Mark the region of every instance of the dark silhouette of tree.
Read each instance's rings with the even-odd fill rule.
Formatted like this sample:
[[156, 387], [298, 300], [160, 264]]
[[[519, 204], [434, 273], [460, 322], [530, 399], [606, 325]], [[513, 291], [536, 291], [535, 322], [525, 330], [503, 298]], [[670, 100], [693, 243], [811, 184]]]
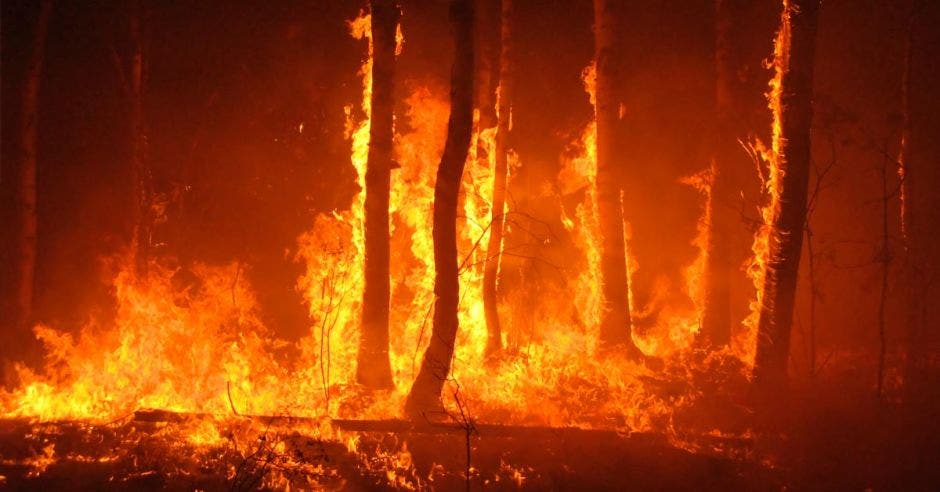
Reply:
[[925, 32], [930, 24], [922, 20], [928, 17], [930, 2], [911, 0], [908, 6], [901, 81], [901, 137], [897, 162], [900, 181], [900, 200], [901, 240], [904, 253], [903, 275], [905, 300], [906, 352], [904, 367], [904, 397], [910, 408], [921, 411], [936, 399], [936, 385], [931, 382], [929, 347], [933, 328], [937, 325], [929, 317], [930, 304], [929, 299], [936, 278], [930, 262], [931, 229], [930, 210], [935, 209], [934, 191], [928, 184], [931, 177], [929, 155], [925, 141], [932, 137], [933, 127], [924, 101], [932, 90], [929, 74], [937, 73], [931, 69], [937, 64], [921, 54], [931, 39]]
[[129, 139], [129, 158], [132, 187], [132, 198], [130, 204], [131, 226], [131, 253], [135, 273], [139, 279], [147, 276], [153, 225], [152, 198], [153, 193], [150, 167], [147, 158], [147, 140], [144, 113], [144, 97], [147, 74], [147, 65], [145, 39], [145, 28], [146, 9], [142, 0], [135, 0], [128, 3], [126, 31], [127, 38], [126, 49], [120, 51], [112, 46], [112, 55], [128, 110], [127, 128]]
[[713, 137], [712, 181], [709, 202], [706, 206], [710, 209], [709, 238], [708, 242], [704, 300], [704, 310], [699, 341], [703, 345], [717, 348], [729, 344], [731, 335], [731, 275], [734, 268], [731, 249], [731, 216], [715, 206], [732, 195], [731, 170], [734, 154], [739, 151], [733, 126], [733, 80], [732, 49], [730, 33], [733, 22], [733, 14], [728, 0], [715, 0], [715, 109], [716, 125]]
[[594, 0], [595, 27], [595, 59], [597, 72], [596, 101], [597, 143], [596, 149], [597, 167], [596, 178], [599, 231], [601, 238], [600, 252], [601, 256], [600, 263], [602, 283], [602, 307], [600, 333], [600, 341], [605, 348], [622, 347], [628, 356], [636, 358], [643, 356], [632, 340], [631, 319], [629, 308], [629, 291], [626, 264], [623, 214], [621, 202], [622, 189], [620, 168], [624, 165], [615, 148], [617, 143], [616, 130], [620, 124], [620, 100], [618, 91], [622, 85], [619, 62], [622, 58], [622, 37], [620, 31], [625, 24], [621, 14], [623, 3], [615, 0]]
[[357, 382], [371, 388], [391, 388], [393, 384], [389, 359], [390, 252], [389, 207], [391, 171], [393, 167], [393, 97], [396, 49], [396, 32], [401, 10], [396, 0], [371, 0], [371, 20], [373, 51], [370, 137], [365, 184], [365, 252], [363, 304], [361, 334], [357, 368]]
[[[475, 4], [474, 31], [475, 80], [474, 85], [474, 107], [479, 113], [478, 129], [482, 130], [497, 126], [496, 106], [497, 102], [496, 97], [499, 84], [500, 58], [500, 8], [501, 0], [477, 0]], [[487, 146], [481, 138], [477, 143], [476, 151], [478, 160], [485, 164], [488, 160], [489, 154]]]
[[[19, 221], [16, 238], [18, 257], [17, 265], [16, 292], [17, 316], [15, 328], [17, 333], [13, 345], [24, 347], [31, 346], [26, 340], [31, 340], [29, 326], [32, 320], [32, 313], [37, 253], [36, 249], [38, 233], [37, 200], [38, 115], [40, 91], [48, 28], [53, 6], [51, 0], [44, 0], [40, 3], [38, 16], [34, 28], [31, 51], [24, 76], [18, 133], [19, 184], [16, 197]], [[9, 384], [13, 373], [4, 368], [4, 382]]]
[[490, 232], [487, 248], [487, 257], [484, 269], [483, 288], [483, 299], [488, 335], [486, 354], [490, 357], [502, 348], [502, 337], [498, 311], [497, 288], [504, 233], [506, 198], [507, 188], [509, 139], [513, 85], [512, 60], [512, 0], [502, 0], [501, 5], [499, 75], [499, 89], [497, 99], [497, 131], [495, 139], [495, 163]]
[[473, 122], [474, 49], [473, 40], [473, 0], [451, 0], [450, 11], [455, 48], [455, 59], [451, 76], [451, 107], [445, 146], [436, 177], [433, 218], [433, 234], [435, 269], [435, 298], [432, 332], [420, 369], [406, 402], [406, 412], [414, 418], [441, 408], [440, 398], [443, 385], [449, 374], [458, 326], [459, 283], [458, 278], [456, 219], [460, 183], [469, 149]]
[[806, 213], [810, 165], [810, 133], [813, 111], [813, 76], [819, 0], [784, 0], [774, 62], [779, 78], [774, 101], [775, 123], [773, 147], [777, 179], [771, 222], [770, 247], [763, 288], [763, 301], [758, 318], [758, 333], [754, 372], [754, 382], [759, 391], [771, 397], [786, 387], [790, 337]]

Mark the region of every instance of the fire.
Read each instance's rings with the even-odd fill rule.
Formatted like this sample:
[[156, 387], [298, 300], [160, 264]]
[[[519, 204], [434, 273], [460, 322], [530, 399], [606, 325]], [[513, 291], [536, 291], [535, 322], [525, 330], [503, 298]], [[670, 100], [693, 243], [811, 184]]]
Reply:
[[766, 196], [766, 203], [760, 210], [761, 224], [755, 233], [752, 248], [753, 256], [747, 266], [746, 271], [755, 288], [755, 296], [749, 303], [750, 313], [743, 322], [745, 330], [734, 338], [734, 349], [741, 359], [753, 365], [759, 315], [763, 302], [765, 275], [771, 247], [773, 217], [779, 212], [782, 171], [779, 160], [782, 130], [781, 80], [789, 65], [790, 27], [789, 14], [790, 10], [785, 0], [781, 16], [780, 28], [775, 39], [773, 60], [767, 66], [774, 68], [774, 77], [769, 81], [768, 106], [772, 114], [772, 131], [770, 149], [758, 139], [749, 145], [753, 155], [767, 166], [766, 174], [760, 171], [761, 184]]
[[[283, 362], [273, 354], [287, 343], [276, 339], [260, 321], [259, 310], [239, 264], [222, 267], [192, 265], [193, 285], [180, 289], [177, 279], [180, 269], [155, 266], [147, 280], [136, 278], [128, 266], [114, 280], [118, 310], [113, 325], [90, 323], [77, 338], [40, 325], [36, 333], [48, 346], [54, 371], [44, 377], [23, 371], [24, 386], [4, 398], [4, 414], [48, 420], [75, 419], [110, 420], [144, 408], [220, 416], [279, 415], [314, 418], [397, 418], [430, 336], [434, 273], [431, 229], [435, 172], [444, 144], [449, 108], [444, 90], [414, 82], [404, 96], [406, 114], [398, 116], [393, 150], [400, 168], [393, 171], [390, 200], [392, 261], [390, 355], [394, 389], [368, 394], [354, 383], [363, 284], [365, 175], [370, 129], [373, 52], [370, 17], [365, 13], [348, 24], [352, 38], [366, 41], [367, 51], [359, 72], [362, 83], [361, 102], [346, 107], [346, 132], [358, 188], [347, 209], [317, 216], [310, 230], [299, 237], [297, 258], [305, 263], [305, 273], [297, 282], [309, 309], [310, 333], [298, 343], [299, 362]], [[538, 305], [520, 305], [517, 299], [507, 295], [508, 309], [526, 311], [524, 331], [530, 336], [513, 341], [511, 353], [490, 365], [483, 360], [487, 337], [482, 295], [483, 265], [491, 211], [496, 128], [481, 128], [477, 118], [462, 188], [462, 217], [459, 224], [460, 325], [452, 376], [444, 402], [451, 409], [459, 405], [476, 418], [493, 418], [502, 422], [672, 432], [672, 414], [692, 397], [662, 397], [643, 382], [653, 373], [641, 364], [614, 357], [596, 357], [600, 316], [600, 263], [596, 189], [596, 124], [593, 117], [573, 144], [557, 179], [561, 195], [584, 194], [575, 210], [560, 210], [562, 222], [581, 256], [565, 273], [565, 283], [540, 291]], [[661, 306], [653, 327], [637, 337], [637, 343], [648, 354], [680, 363], [698, 328], [710, 209], [705, 206], [695, 241], [700, 256], [687, 268], [684, 286], [660, 285], [661, 289], [681, 289], [692, 299], [691, 306]], [[416, 481], [406, 447], [383, 466]], [[207, 446], [224, 440], [212, 427], [191, 428], [190, 444]], [[712, 173], [707, 171], [683, 181], [701, 192], [707, 205]], [[582, 74], [589, 102], [595, 104], [595, 68], [591, 63]], [[629, 275], [640, 267], [630, 252], [630, 225], [625, 223]], [[767, 238], [755, 240], [755, 261], [761, 261]], [[329, 430], [315, 426], [311, 433], [345, 439]], [[654, 308], [632, 304], [630, 309], [642, 316]], [[773, 172], [767, 188], [773, 192], [777, 175]], [[519, 166], [518, 157], [510, 154], [511, 169]], [[522, 472], [514, 471], [518, 485], [526, 479]], [[476, 154], [478, 147], [486, 148], [487, 160]], [[398, 26], [398, 49], [405, 42]], [[354, 438], [347, 447], [356, 451]]]
[[[574, 304], [578, 310], [579, 322], [586, 327], [599, 327], [601, 310], [600, 275], [600, 257], [595, 180], [596, 176], [596, 145], [597, 129], [596, 122], [593, 118], [580, 135], [580, 139], [572, 145], [573, 157], [564, 161], [559, 177], [559, 183], [563, 194], [571, 193], [580, 189], [584, 190], [585, 196], [583, 202], [577, 205], [573, 219], [565, 213], [564, 224], [568, 231], [574, 233], [578, 249], [584, 253], [586, 268], [582, 269], [575, 283], [576, 298]], [[592, 107], [596, 107], [596, 67], [592, 62], [582, 73], [582, 79]], [[596, 347], [598, 333], [593, 333], [592, 347]]]
[[[935, 149], [916, 139], [934, 123], [926, 106], [911, 113], [909, 96], [925, 104], [924, 60], [910, 60], [924, 31], [922, 11], [883, 7], [879, 18], [821, 9], [820, 0], [784, 0], [777, 32], [739, 18], [781, 7], [744, 8], [718, 0], [671, 12], [600, 0], [572, 9], [458, 0], [403, 15], [398, 0], [220, 12], [222, 24], [261, 43], [213, 37], [202, 51], [179, 50], [202, 36], [182, 12], [151, 3], [115, 9], [110, 24], [87, 12], [66, 34], [44, 31], [51, 0], [8, 8], [14, 17], [38, 16], [36, 29], [14, 29], [13, 73], [23, 73], [21, 107], [3, 113], [20, 125], [3, 142], [15, 188], [3, 195], [21, 205], [0, 218], [27, 248], [0, 265], [0, 273], [22, 273], [1, 307], [9, 340], [0, 357], [0, 488], [343, 489], [581, 489], [787, 488], [816, 480], [876, 488], [899, 477], [914, 484], [935, 476], [920, 464], [930, 444], [930, 382], [938, 371], [925, 328], [932, 322], [927, 210], [937, 176], [915, 167]], [[879, 221], [844, 204], [865, 204], [876, 183], [865, 173], [840, 170], [838, 156], [859, 162], [881, 159]], [[760, 182], [747, 183], [731, 138], [748, 131], [756, 112], [770, 116], [742, 146], [754, 162]], [[73, 60], [109, 48], [119, 71], [87, 77]], [[900, 43], [883, 43], [883, 34], [907, 34], [900, 88], [859, 63], [901, 68]], [[763, 40], [775, 46], [754, 84], [761, 57], [739, 45]], [[73, 48], [62, 41], [100, 27], [113, 33]], [[35, 168], [65, 162], [60, 179], [34, 180]], [[753, 211], [738, 218], [734, 195], [755, 200]], [[880, 50], [845, 50], [846, 40], [886, 45]], [[828, 149], [831, 164], [813, 175], [813, 157]], [[845, 457], [850, 449], [872, 450], [860, 465]], [[876, 327], [859, 316], [868, 305], [879, 314]], [[126, 212], [96, 220], [107, 208], [130, 204]], [[864, 289], [875, 266], [882, 289]], [[813, 260], [799, 268], [804, 237]], [[217, 59], [211, 70], [199, 70], [206, 54]], [[82, 136], [98, 137], [105, 144], [88, 148]], [[674, 35], [656, 37], [656, 24], [668, 26]], [[637, 19], [651, 21], [649, 30], [630, 28]], [[103, 109], [89, 124], [82, 109]], [[899, 95], [903, 122], [890, 111]], [[847, 92], [836, 79], [855, 76]], [[861, 424], [880, 431], [851, 434]]]
[[702, 195], [704, 205], [702, 214], [697, 223], [696, 228], [697, 233], [693, 243], [700, 252], [693, 263], [687, 267], [685, 274], [686, 282], [685, 288], [695, 305], [700, 307], [704, 305], [705, 287], [704, 277], [706, 269], [708, 245], [710, 241], [710, 226], [714, 212], [713, 207], [712, 190], [716, 173], [716, 162], [712, 159], [709, 168], [695, 175], [685, 178], [679, 181], [692, 187]]
[[[584, 201], [576, 206], [573, 217], [563, 210], [562, 223], [574, 236], [578, 248], [584, 255], [587, 266], [579, 272], [572, 289], [576, 296], [574, 303], [583, 326], [595, 328], [600, 324], [600, 238], [598, 233], [597, 202], [594, 184], [596, 176], [596, 122], [592, 120], [585, 128], [579, 140], [571, 145], [572, 157], [564, 160], [559, 176], [559, 184], [563, 195], [584, 189]], [[707, 206], [711, 188], [711, 170], [680, 180], [702, 193], [706, 206], [697, 226], [698, 234], [694, 241], [699, 253], [696, 259], [685, 271], [686, 285], [674, 286], [660, 282], [649, 306], [642, 309], [635, 304], [633, 290], [636, 284], [631, 280], [640, 267], [639, 262], [629, 253], [633, 234], [631, 224], [624, 218], [624, 224], [628, 280], [630, 287], [630, 309], [636, 319], [652, 315], [669, 289], [680, 288], [693, 299], [695, 311], [669, 306], [659, 313], [656, 326], [644, 336], [634, 333], [635, 342], [647, 353], [660, 356], [668, 354], [677, 349], [690, 347], [701, 317], [699, 312], [703, 304], [702, 293], [710, 212]], [[596, 68], [592, 63], [582, 72], [582, 79], [593, 108], [595, 101]], [[591, 346], [596, 347], [598, 333], [592, 332]]]
[[17, 416], [35, 416], [47, 420], [88, 418], [98, 420], [108, 420], [142, 408], [161, 408], [179, 411], [230, 414], [226, 387], [246, 411], [277, 411], [269, 395], [277, 390], [276, 379], [281, 372], [266, 354], [272, 348], [265, 329], [257, 318], [255, 302], [247, 286], [232, 283], [237, 266], [225, 268], [195, 267], [198, 285], [179, 293], [172, 286], [172, 272], [163, 268], [154, 271], [146, 285], [139, 282], [128, 269], [120, 273], [115, 281], [116, 294], [119, 301], [114, 331], [93, 324], [86, 327], [77, 339], [44, 326], [37, 326], [36, 334], [47, 346], [50, 366], [58, 369], [46, 379], [24, 371], [21, 377], [27, 383], [8, 400], [10, 414]]
[[318, 361], [320, 382], [322, 386], [323, 404], [327, 414], [335, 414], [339, 404], [331, 395], [334, 382], [348, 382], [354, 380], [357, 346], [351, 341], [360, 339], [358, 334], [364, 278], [362, 266], [364, 259], [364, 225], [365, 179], [371, 123], [373, 40], [371, 30], [371, 15], [364, 13], [348, 23], [350, 34], [354, 39], [367, 41], [367, 55], [358, 72], [362, 80], [362, 98], [358, 108], [364, 117], [356, 124], [352, 105], [346, 106], [346, 137], [351, 140], [351, 162], [356, 172], [356, 182], [360, 190], [354, 194], [349, 210], [317, 218], [313, 229], [299, 239], [299, 257], [307, 263], [307, 273], [299, 280], [299, 288], [304, 292], [313, 326], [310, 338], [303, 346], [306, 359]]

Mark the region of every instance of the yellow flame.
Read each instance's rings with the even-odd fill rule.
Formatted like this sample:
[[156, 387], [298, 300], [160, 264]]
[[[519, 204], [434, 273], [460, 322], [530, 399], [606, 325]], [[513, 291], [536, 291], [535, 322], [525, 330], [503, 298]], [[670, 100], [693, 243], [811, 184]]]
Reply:
[[[40, 376], [22, 370], [23, 386], [2, 397], [3, 414], [52, 420], [70, 418], [109, 420], [146, 407], [223, 416], [264, 414], [321, 417], [387, 418], [397, 416], [430, 336], [434, 278], [432, 216], [436, 169], [444, 146], [449, 108], [446, 92], [417, 84], [404, 99], [408, 132], [396, 130], [394, 151], [401, 168], [393, 172], [390, 199], [392, 233], [390, 353], [395, 389], [366, 395], [354, 384], [363, 278], [364, 180], [370, 134], [372, 45], [369, 16], [363, 15], [349, 23], [350, 35], [367, 41], [367, 54], [360, 69], [362, 100], [346, 108], [346, 132], [359, 188], [347, 209], [317, 216], [310, 230], [298, 238], [298, 258], [305, 262], [305, 274], [297, 281], [308, 307], [311, 331], [297, 346], [301, 355], [296, 364], [281, 361], [275, 354], [285, 346], [261, 323], [258, 308], [240, 265], [192, 267], [192, 287], [180, 288], [176, 270], [156, 266], [146, 281], [135, 278], [128, 266], [114, 280], [118, 311], [112, 325], [90, 323], [77, 338], [40, 325], [36, 331], [50, 350], [50, 374]], [[506, 422], [554, 425], [605, 425], [629, 429], [670, 431], [672, 412], [687, 401], [682, 396], [670, 402], [645, 386], [646, 367], [617, 357], [595, 357], [600, 317], [600, 264], [596, 190], [596, 124], [593, 117], [570, 148], [557, 180], [562, 194], [570, 195], [583, 190], [583, 199], [572, 211], [561, 209], [561, 219], [580, 254], [566, 271], [563, 285], [545, 287], [538, 299], [509, 292], [502, 301], [528, 336], [515, 341], [512, 353], [490, 365], [485, 363], [486, 330], [482, 296], [483, 263], [490, 218], [495, 154], [495, 128], [481, 128], [477, 117], [462, 186], [462, 218], [459, 225], [460, 327], [453, 367], [462, 400], [474, 412]], [[681, 356], [697, 328], [709, 209], [706, 205], [696, 242], [701, 254], [687, 269], [684, 288], [697, 306], [664, 308], [656, 325], [637, 341], [645, 351], [662, 357]], [[395, 483], [418, 484], [406, 446], [383, 465]], [[189, 443], [207, 447], [221, 440], [217, 428], [206, 425], [189, 428]], [[581, 74], [590, 102], [595, 105], [596, 70], [592, 64]], [[685, 180], [709, 198], [711, 174], [704, 173]], [[356, 437], [334, 434], [357, 453]], [[628, 255], [630, 276], [638, 269], [636, 260]], [[633, 239], [629, 224], [625, 224], [627, 250]], [[513, 473], [521, 485], [525, 475]], [[511, 170], [519, 164], [512, 154]], [[318, 426], [310, 432], [325, 434]]]
[[780, 189], [783, 172], [780, 163], [780, 148], [782, 141], [782, 125], [781, 84], [784, 73], [788, 70], [789, 62], [790, 28], [790, 7], [785, 0], [781, 18], [780, 28], [775, 39], [773, 60], [769, 64], [774, 70], [774, 77], [769, 81], [768, 106], [772, 113], [772, 146], [768, 148], [758, 139], [751, 146], [755, 154], [764, 162], [768, 169], [766, 178], [762, 177], [762, 187], [766, 195], [766, 203], [760, 210], [761, 224], [754, 236], [752, 247], [753, 254], [746, 271], [755, 288], [755, 297], [749, 303], [750, 313], [743, 323], [745, 329], [733, 340], [734, 350], [746, 363], [753, 364], [759, 317], [762, 304], [766, 270], [770, 252], [773, 218], [778, 213], [780, 205]]

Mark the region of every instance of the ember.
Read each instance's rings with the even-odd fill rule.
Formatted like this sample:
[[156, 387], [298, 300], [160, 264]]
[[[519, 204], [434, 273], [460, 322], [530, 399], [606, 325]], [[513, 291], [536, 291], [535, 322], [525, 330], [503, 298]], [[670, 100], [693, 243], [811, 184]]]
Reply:
[[934, 489], [940, 486], [940, 431], [933, 416], [940, 406], [937, 266], [938, 199], [936, 66], [940, 8], [919, 0], [858, 5], [791, 0], [754, 5], [726, 0], [697, 0], [666, 6], [602, 0], [555, 4], [518, 0], [291, 2], [276, 5], [118, 2], [91, 9], [79, 1], [5, 2], [2, 21], [4, 53], [2, 202], [4, 235], [0, 417], [0, 487], [29, 490], [190, 489], [625, 490]]

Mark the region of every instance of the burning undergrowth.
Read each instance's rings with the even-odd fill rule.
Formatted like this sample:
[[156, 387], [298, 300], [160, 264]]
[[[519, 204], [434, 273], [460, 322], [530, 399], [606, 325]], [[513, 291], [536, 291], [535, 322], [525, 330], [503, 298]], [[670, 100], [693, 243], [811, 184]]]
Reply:
[[[499, 354], [488, 353], [483, 287], [493, 213], [492, 204], [497, 127], [485, 128], [478, 113], [461, 188], [458, 225], [459, 325], [451, 371], [444, 388], [442, 411], [423, 422], [400, 421], [404, 402], [430, 338], [435, 295], [433, 217], [435, 167], [443, 152], [449, 109], [443, 92], [415, 82], [405, 100], [408, 110], [397, 123], [394, 141], [396, 166], [389, 201], [392, 252], [388, 351], [393, 387], [377, 390], [358, 385], [356, 374], [363, 306], [365, 242], [365, 195], [371, 119], [373, 43], [368, 15], [349, 23], [352, 36], [367, 41], [369, 55], [361, 67], [362, 101], [346, 108], [346, 132], [359, 188], [346, 209], [319, 215], [298, 241], [296, 257], [306, 268], [297, 285], [307, 302], [309, 334], [295, 343], [281, 340], [264, 324], [243, 264], [170, 266], [171, 259], [153, 260], [144, 275], [127, 259], [112, 283], [117, 314], [108, 322], [90, 321], [76, 336], [39, 325], [34, 332], [47, 348], [47, 368], [41, 374], [20, 368], [21, 386], [2, 395], [3, 416], [16, 424], [5, 431], [23, 440], [3, 452], [7, 480], [34, 480], [52, 486], [68, 481], [74, 464], [88, 464], [86, 483], [120, 481], [120, 488], [218, 488], [223, 481], [235, 489], [306, 487], [341, 488], [447, 488], [466, 479], [505, 488], [556, 486], [565, 480], [538, 470], [538, 462], [563, 456], [582, 485], [607, 450], [609, 459], [651, 452], [673, 456], [655, 465], [667, 467], [690, 459], [705, 470], [710, 456], [747, 451], [747, 412], [740, 409], [752, 355], [728, 348], [707, 353], [696, 346], [706, 254], [712, 174], [707, 171], [682, 181], [701, 192], [703, 204], [695, 246], [699, 256], [687, 266], [682, 286], [663, 281], [645, 306], [636, 305], [631, 294], [629, 310], [642, 328], [633, 337], [644, 356], [602, 348], [599, 331], [604, 304], [601, 292], [597, 179], [597, 123], [589, 122], [563, 158], [553, 200], [578, 203], [572, 211], [560, 206], [537, 233], [535, 214], [509, 203], [505, 210], [506, 243], [499, 268], [527, 280], [526, 263], [510, 261], [518, 246], [567, 259], [553, 281], [539, 284], [524, 295], [504, 295], [505, 331]], [[628, 277], [642, 267], [631, 253], [630, 223], [623, 222]], [[591, 65], [582, 74], [589, 101], [594, 106], [596, 69]], [[602, 444], [588, 457], [572, 457], [572, 447]], [[524, 164], [510, 152], [508, 179]], [[373, 422], [373, 428], [349, 429], [348, 421]], [[544, 446], [537, 451], [519, 448], [527, 440]], [[623, 436], [655, 436], [627, 442]]]

